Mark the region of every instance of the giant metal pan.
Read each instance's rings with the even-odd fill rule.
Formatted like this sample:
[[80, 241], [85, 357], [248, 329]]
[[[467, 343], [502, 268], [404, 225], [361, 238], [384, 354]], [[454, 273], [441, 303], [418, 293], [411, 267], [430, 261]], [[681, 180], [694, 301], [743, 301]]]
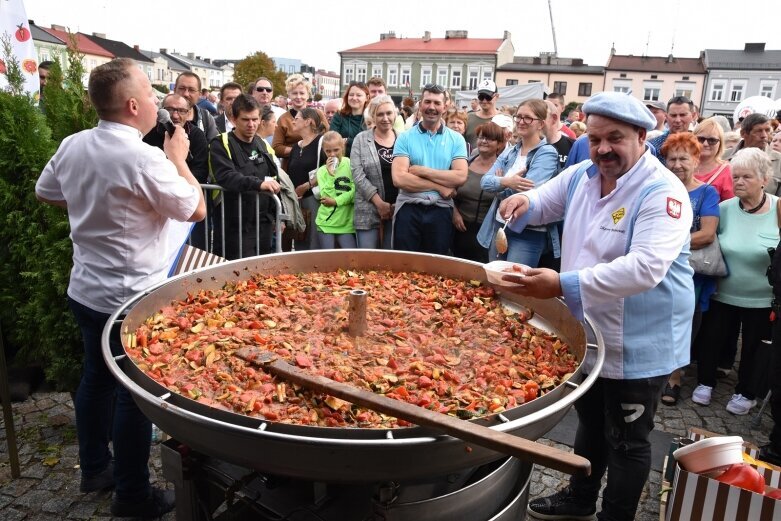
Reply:
[[[481, 264], [442, 256], [375, 250], [322, 250], [318, 251], [268, 255], [239, 260], [196, 271], [158, 284], [135, 296], [113, 314], [103, 333], [102, 342], [104, 356], [112, 373], [131, 393], [143, 412], [164, 431], [198, 451], [267, 473], [328, 482], [359, 482], [412, 479], [446, 474], [452, 471], [480, 465], [501, 458], [501, 454], [419, 427], [391, 429], [330, 428], [288, 425], [214, 409], [169, 391], [146, 375], [124, 354], [112, 354], [108, 340], [112, 325], [133, 331], [147, 318], [175, 300], [184, 298], [188, 291], [221, 288], [226, 281], [248, 278], [257, 271], [267, 274], [333, 271], [339, 269], [388, 269], [396, 271], [420, 271], [469, 280], [487, 280]], [[506, 306], [526, 306], [535, 310], [534, 325], [557, 334], [570, 345], [580, 362], [577, 370], [569, 380], [534, 401], [476, 421], [495, 429], [536, 440], [558, 423], [575, 400], [593, 384], [604, 360], [603, 342], [598, 331], [586, 320], [593, 341], [589, 342], [583, 325], [572, 317], [564, 304], [557, 299], [537, 300], [506, 293], [501, 296]], [[592, 370], [584, 380], [583, 361], [588, 355]]]

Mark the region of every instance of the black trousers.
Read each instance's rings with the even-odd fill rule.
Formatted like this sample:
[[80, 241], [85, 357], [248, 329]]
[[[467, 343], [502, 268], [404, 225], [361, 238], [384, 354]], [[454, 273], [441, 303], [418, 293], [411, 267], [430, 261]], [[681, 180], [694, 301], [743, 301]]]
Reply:
[[756, 356], [763, 344], [770, 344], [771, 338], [770, 308], [743, 308], [711, 300], [709, 310], [704, 314], [701, 329], [702, 340], [698, 357], [698, 382], [709, 387], [716, 387], [716, 371], [722, 349], [733, 335], [742, 328], [742, 337], [741, 358], [735, 392], [749, 399], [755, 399], [757, 392], [754, 384], [764, 380], [762, 372], [765, 368], [757, 367]]
[[771, 349], [769, 381], [771, 393], [771, 399], [770, 403], [772, 416], [774, 421], [774, 425], [770, 435], [770, 441], [775, 452], [781, 453], [781, 306], [776, 309], [776, 319], [773, 323], [773, 344]]
[[607, 485], [603, 494], [602, 511], [597, 515], [600, 520], [621, 521], [630, 521], [634, 519], [639, 500], [650, 471], [651, 463], [651, 447], [649, 436], [654, 427], [654, 417], [668, 375], [630, 380], [618, 380], [598, 378], [593, 386], [575, 404], [579, 420], [574, 449], [575, 453], [586, 458], [592, 463], [591, 476], [573, 475], [570, 482], [573, 494], [581, 503], [596, 504], [601, 486], [601, 479], [607, 469], [608, 475]]

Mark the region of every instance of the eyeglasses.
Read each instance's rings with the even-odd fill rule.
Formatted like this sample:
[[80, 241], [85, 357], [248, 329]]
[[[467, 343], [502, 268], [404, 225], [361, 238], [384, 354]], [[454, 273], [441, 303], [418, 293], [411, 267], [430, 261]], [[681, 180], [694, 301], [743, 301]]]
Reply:
[[718, 138], [711, 137], [697, 136], [697, 140], [702, 144], [706, 143], [710, 146], [715, 146], [720, 143], [721, 140]]
[[491, 101], [493, 98], [493, 96], [489, 94], [479, 94], [478, 96], [478, 100], [481, 101]]
[[522, 122], [527, 125], [531, 124], [535, 121], [542, 121], [538, 118], [534, 118], [529, 116], [517, 115], [513, 117], [513, 118], [516, 123], [520, 123]]
[[189, 112], [190, 110], [189, 108], [183, 109], [185, 108], [169, 107], [163, 107], [165, 110], [169, 112], [169, 114], [173, 114], [176, 113], [182, 116], [186, 116]]
[[259, 86], [254, 89], [258, 92], [266, 92], [270, 93], [273, 92], [273, 88], [271, 87], [263, 87]]
[[445, 93], [446, 89], [442, 86], [438, 84], [432, 83], [428, 83], [430, 84], [426, 84], [423, 88], [423, 91], [427, 91], [435, 93]]

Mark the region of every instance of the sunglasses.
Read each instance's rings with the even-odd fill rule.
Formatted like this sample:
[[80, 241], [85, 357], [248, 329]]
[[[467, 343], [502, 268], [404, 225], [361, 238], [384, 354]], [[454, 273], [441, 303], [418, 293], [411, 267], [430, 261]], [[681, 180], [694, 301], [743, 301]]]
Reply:
[[272, 87], [261, 87], [259, 86], [254, 89], [258, 92], [266, 92], [270, 93], [274, 90], [273, 89]]
[[493, 96], [489, 94], [479, 94], [478, 96], [478, 100], [481, 101], [491, 101], [493, 98]]
[[429, 83], [424, 86], [423, 91], [426, 91], [436, 93], [444, 93], [446, 89], [442, 86], [438, 84], [433, 83]]
[[709, 137], [697, 136], [697, 140], [702, 144], [706, 143], [711, 146], [715, 146], [720, 143], [720, 139], [719, 138]]

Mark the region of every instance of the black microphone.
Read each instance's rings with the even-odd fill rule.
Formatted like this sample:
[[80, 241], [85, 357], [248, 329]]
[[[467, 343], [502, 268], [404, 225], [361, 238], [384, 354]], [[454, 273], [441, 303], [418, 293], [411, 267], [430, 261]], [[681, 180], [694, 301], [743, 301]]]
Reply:
[[170, 137], [172, 137], [175, 131], [175, 127], [171, 120], [169, 112], [163, 108], [159, 108], [157, 115], [157, 123], [162, 124], [167, 131]]

